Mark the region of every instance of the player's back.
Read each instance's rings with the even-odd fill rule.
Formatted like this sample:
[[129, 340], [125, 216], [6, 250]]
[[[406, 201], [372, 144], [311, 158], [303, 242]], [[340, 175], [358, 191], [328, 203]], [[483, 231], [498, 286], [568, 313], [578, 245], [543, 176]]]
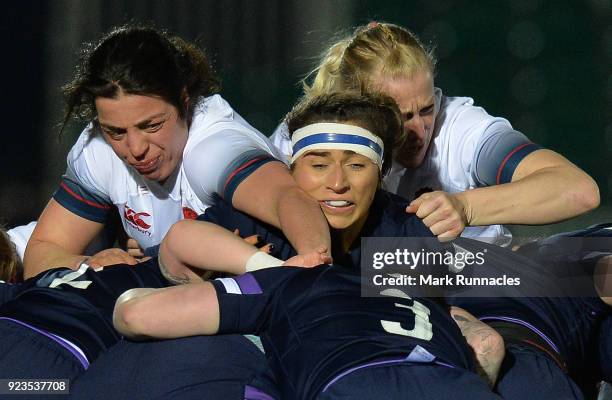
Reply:
[[[251, 274], [267, 298], [265, 307], [261, 304], [253, 306], [262, 316], [247, 327], [257, 327], [285, 398], [313, 398], [333, 379], [349, 370], [375, 361], [404, 362], [408, 358], [416, 362], [439, 362], [471, 370], [473, 366], [470, 353], [463, 337], [445, 307], [431, 299], [421, 298], [412, 299], [402, 293], [373, 298], [361, 297], [360, 277], [358, 271], [337, 266], [320, 266], [312, 269], [298, 269], [283, 267], [260, 271]], [[249, 314], [248, 306], [258, 303], [254, 301], [240, 306], [241, 313]], [[220, 303], [223, 326], [225, 300], [221, 297]]]
[[[508, 335], [537, 344], [539, 348], [552, 355], [559, 364], [566, 364], [571, 373], [577, 367], [581, 369], [589, 352], [599, 322], [610, 310], [597, 296], [591, 278], [588, 283], [583, 279], [577, 279], [583, 275], [584, 266], [571, 259], [563, 259], [545, 264], [543, 259], [536, 257], [526, 257], [511, 250], [477, 242], [467, 239], [460, 239], [455, 242], [468, 249], [473, 245], [479, 249], [486, 248], [486, 263], [483, 267], [492, 274], [499, 276], [505, 273], [515, 277], [520, 273], [521, 285], [496, 286], [493, 291], [498, 297], [485, 297], [451, 296], [447, 297], [448, 303], [464, 308], [478, 318], [492, 325], [508, 340]], [[590, 284], [589, 288], [582, 289], [584, 282]], [[581, 290], [575, 289], [581, 284]]]
[[112, 322], [113, 308], [116, 300], [124, 291], [136, 287], [164, 287], [168, 284], [159, 271], [156, 258], [133, 266], [125, 265], [111, 266], [97, 272], [84, 265], [79, 270], [71, 270], [67, 268], [57, 268], [46, 271], [24, 282], [20, 292], [14, 299], [0, 306], [0, 317], [14, 319], [35, 328], [49, 332], [68, 340], [79, 347], [85, 354], [89, 360], [95, 359], [100, 352], [118, 341], [120, 337], [113, 327]]

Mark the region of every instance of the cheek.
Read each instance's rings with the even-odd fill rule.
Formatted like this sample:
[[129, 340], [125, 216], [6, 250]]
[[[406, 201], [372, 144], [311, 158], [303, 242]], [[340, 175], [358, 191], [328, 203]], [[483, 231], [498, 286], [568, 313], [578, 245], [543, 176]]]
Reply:
[[111, 147], [115, 154], [121, 158], [123, 158], [127, 157], [128, 150], [124, 140], [119, 141], [115, 140], [111, 140], [105, 136], [105, 140]]
[[376, 191], [378, 187], [378, 170], [372, 170], [368, 177], [364, 177], [364, 179], [360, 182], [359, 199], [360, 207], [365, 209], [365, 210], [369, 209], [375, 195]]
[[169, 150], [172, 154], [179, 154], [183, 151], [188, 139], [188, 132], [186, 127], [179, 123], [177, 123], [163, 130], [163, 132], [158, 132], [157, 137], [153, 136], [151, 137], [151, 141], [155, 143], [160, 148]]
[[292, 175], [297, 185], [308, 194], [313, 195], [321, 186], [320, 179], [309, 174], [304, 172], [299, 166], [296, 166], [293, 171]]

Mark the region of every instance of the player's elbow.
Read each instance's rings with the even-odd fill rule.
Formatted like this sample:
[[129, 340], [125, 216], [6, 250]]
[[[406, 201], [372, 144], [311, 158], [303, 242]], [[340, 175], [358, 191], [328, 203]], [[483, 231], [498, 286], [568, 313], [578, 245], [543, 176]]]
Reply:
[[571, 188], [570, 197], [570, 201], [573, 205], [576, 213], [576, 215], [582, 214], [597, 208], [600, 204], [600, 195], [598, 186], [593, 179], [587, 176]]
[[118, 299], [115, 305], [113, 313], [113, 324], [116, 330], [124, 336], [131, 339], [137, 339], [147, 337], [146, 321], [143, 317], [145, 313], [142, 311], [141, 303], [131, 292], [136, 289], [131, 289], [122, 294]]

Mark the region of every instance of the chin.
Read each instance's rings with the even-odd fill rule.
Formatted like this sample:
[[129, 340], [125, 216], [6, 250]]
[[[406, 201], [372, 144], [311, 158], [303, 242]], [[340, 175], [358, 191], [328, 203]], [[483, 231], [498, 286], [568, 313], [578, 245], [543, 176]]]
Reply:
[[344, 230], [350, 227], [350, 224], [342, 222], [335, 221], [328, 219], [329, 227], [335, 230]]

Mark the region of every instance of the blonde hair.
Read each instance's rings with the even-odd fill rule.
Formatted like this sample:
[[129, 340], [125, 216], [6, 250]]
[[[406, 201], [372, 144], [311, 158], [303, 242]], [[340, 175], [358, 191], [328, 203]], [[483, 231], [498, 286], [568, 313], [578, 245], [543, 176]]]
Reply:
[[19, 256], [14, 245], [4, 227], [0, 226], [0, 280], [7, 282], [19, 282], [23, 280], [23, 267]]
[[[371, 91], [373, 82], [382, 77], [389, 78], [406, 77], [410, 78], [416, 73], [424, 70], [429, 71], [433, 74], [436, 62], [432, 49], [425, 47], [414, 33], [404, 28], [394, 24], [373, 22], [367, 25], [358, 27], [351, 36], [334, 43], [323, 55], [319, 65], [302, 80], [305, 96], [310, 97], [332, 92], [352, 90], [363, 91]], [[314, 74], [314, 79], [310, 85], [306, 82]]]

